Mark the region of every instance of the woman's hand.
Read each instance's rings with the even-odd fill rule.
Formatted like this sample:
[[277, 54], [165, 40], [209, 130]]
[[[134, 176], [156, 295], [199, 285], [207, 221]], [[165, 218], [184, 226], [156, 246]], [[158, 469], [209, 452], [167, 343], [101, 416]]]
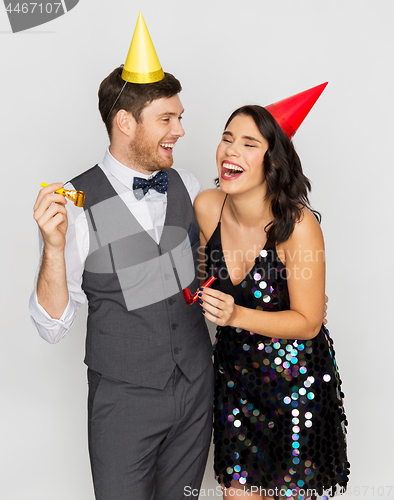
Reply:
[[327, 295], [325, 293], [325, 302], [324, 307], [323, 324], [326, 325], [327, 323], [327, 318], [326, 320], [327, 315], [328, 305], [328, 301], [329, 299]]
[[201, 305], [206, 318], [220, 326], [236, 326], [236, 319], [240, 306], [235, 305], [233, 297], [220, 291], [209, 288], [200, 288], [199, 295]]

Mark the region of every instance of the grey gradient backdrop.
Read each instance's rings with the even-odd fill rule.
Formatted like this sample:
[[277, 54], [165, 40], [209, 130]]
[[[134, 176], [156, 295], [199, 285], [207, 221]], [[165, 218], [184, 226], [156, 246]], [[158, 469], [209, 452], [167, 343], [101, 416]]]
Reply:
[[[184, 124], [187, 134], [175, 148], [175, 165], [193, 171], [205, 188], [211, 187], [215, 172], [215, 150], [226, 118], [233, 109], [246, 103], [268, 104], [328, 80], [329, 85], [294, 139], [306, 173], [313, 182], [312, 204], [322, 213], [327, 252], [327, 292], [330, 298], [329, 323], [344, 386], [349, 423], [349, 457], [352, 464], [351, 493], [368, 498], [394, 498], [394, 489], [389, 496], [387, 486], [393, 485], [393, 371], [392, 280], [393, 230], [392, 215], [393, 147], [393, 4], [392, 0], [321, 0], [180, 1], [81, 0], [74, 10], [52, 22], [25, 33], [12, 35], [4, 7], [0, 5], [1, 85], [2, 232], [1, 341], [0, 381], [1, 387], [0, 435], [1, 463], [0, 499], [9, 500], [93, 500], [87, 449], [86, 416], [86, 370], [83, 360], [86, 307], [81, 310], [70, 335], [54, 347], [40, 339], [29, 319], [27, 304], [38, 259], [37, 230], [31, 212], [40, 182], [66, 181], [102, 159], [108, 141], [96, 107], [98, 83], [116, 66], [124, 62], [140, 8], [143, 13], [164, 69], [177, 75], [183, 83]], [[204, 488], [214, 488], [211, 456], [204, 479]]]

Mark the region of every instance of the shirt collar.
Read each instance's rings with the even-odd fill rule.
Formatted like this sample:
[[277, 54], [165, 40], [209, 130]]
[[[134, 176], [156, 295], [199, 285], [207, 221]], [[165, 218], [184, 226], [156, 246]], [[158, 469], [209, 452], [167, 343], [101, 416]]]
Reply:
[[106, 169], [120, 182], [129, 189], [132, 189], [134, 177], [140, 177], [146, 179], [151, 177], [156, 174], [156, 171], [150, 174], [144, 174], [134, 170], [124, 165], [114, 158], [111, 154], [108, 146], [103, 160], [103, 164]]

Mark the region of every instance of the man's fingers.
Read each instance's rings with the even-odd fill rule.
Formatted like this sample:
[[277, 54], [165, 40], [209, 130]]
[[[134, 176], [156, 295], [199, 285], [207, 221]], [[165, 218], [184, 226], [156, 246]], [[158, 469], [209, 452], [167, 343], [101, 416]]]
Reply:
[[67, 221], [67, 218], [65, 214], [58, 213], [54, 216], [42, 226], [40, 226], [41, 230], [48, 234], [53, 233], [57, 230], [58, 226]]
[[[67, 211], [64, 205], [59, 203], [54, 203], [44, 210], [43, 211], [43, 207], [39, 207], [34, 214], [34, 217], [39, 227], [42, 227], [51, 219], [58, 213], [66, 215]], [[61, 196], [63, 195], [58, 195]]]
[[38, 210], [44, 210], [49, 207], [52, 203], [57, 203], [65, 205], [67, 202], [66, 198], [62, 195], [57, 193], [46, 193], [45, 195], [41, 196], [38, 197], [33, 209], [34, 212]]
[[54, 218], [57, 214], [61, 214], [65, 217], [67, 217], [67, 211], [65, 207], [63, 205], [53, 204], [46, 210], [38, 220], [37, 222], [39, 226], [43, 226], [49, 221]]
[[44, 214], [46, 210], [54, 204], [57, 206], [65, 206], [67, 202], [66, 198], [63, 195], [59, 194], [50, 193], [45, 195], [35, 206], [33, 216], [36, 221]]
[[59, 183], [53, 183], [41, 189], [38, 194], [33, 210], [36, 210], [38, 206], [41, 202], [44, 196], [48, 194], [53, 193], [57, 190], [62, 188], [63, 187], [63, 183], [57, 182]]

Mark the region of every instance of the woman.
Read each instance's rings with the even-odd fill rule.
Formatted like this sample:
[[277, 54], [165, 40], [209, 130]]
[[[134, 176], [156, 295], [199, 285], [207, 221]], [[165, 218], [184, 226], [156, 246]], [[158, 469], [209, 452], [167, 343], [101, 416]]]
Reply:
[[200, 300], [205, 316], [218, 325], [215, 352], [215, 421], [214, 426], [215, 474], [224, 491], [224, 497], [267, 499], [289, 496], [306, 498], [330, 489], [334, 494], [336, 486], [345, 487], [348, 479], [345, 436], [346, 420], [342, 403], [341, 383], [335, 362], [332, 341], [323, 325], [325, 278], [324, 244], [317, 213], [309, 207], [308, 194], [310, 183], [303, 174], [300, 161], [290, 141], [269, 112], [260, 106], [245, 106], [233, 112], [229, 119], [217, 150], [218, 184], [220, 188], [202, 192], [194, 203], [201, 230], [201, 244], [206, 244], [207, 274], [217, 277], [213, 287], [201, 289]]

